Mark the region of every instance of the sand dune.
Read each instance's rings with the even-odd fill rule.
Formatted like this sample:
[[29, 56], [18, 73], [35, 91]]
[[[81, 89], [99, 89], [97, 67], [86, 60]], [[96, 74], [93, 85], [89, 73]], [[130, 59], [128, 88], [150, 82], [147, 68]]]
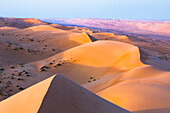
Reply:
[[133, 111], [144, 110], [160, 108], [166, 108], [170, 106], [169, 101], [170, 103], [169, 94], [169, 90], [170, 76], [169, 78], [170, 72], [159, 71], [154, 69], [150, 66], [144, 66], [142, 67], [136, 69], [134, 69], [129, 72], [125, 73], [118, 81], [117, 83], [97, 93], [100, 96], [111, 102], [115, 103], [117, 105], [127, 109], [128, 110]]
[[[0, 98], [4, 99], [8, 98], [0, 103], [0, 112], [5, 113], [13, 112], [20, 113], [37, 113], [35, 112], [43, 113], [48, 111], [46, 110], [51, 110], [51, 112], [61, 112], [79, 113], [85, 111], [91, 113], [97, 112], [101, 113], [105, 112], [109, 113], [116, 112], [128, 112], [123, 109], [126, 109], [132, 112], [157, 112], [167, 112], [170, 105], [169, 84], [170, 86], [170, 72], [154, 68], [153, 66], [147, 65], [141, 62], [141, 55], [138, 47], [131, 44], [136, 44], [126, 36], [122, 35], [116, 35], [112, 33], [106, 33], [104, 32], [96, 33], [87, 28], [80, 27], [63, 26], [55, 24], [43, 24], [35, 22], [36, 27], [33, 23], [28, 27], [23, 29], [11, 27], [1, 27], [0, 30], [0, 87]], [[61, 74], [64, 76], [52, 76], [56, 74]]]
[[6, 18], [0, 17], [0, 27], [8, 26], [9, 27], [25, 28], [28, 27], [35, 25], [43, 25], [41, 24], [47, 25], [47, 23], [43, 22], [38, 19], [34, 18], [15, 18], [9, 17], [11, 18]]
[[[6, 61], [0, 63], [0, 66], [8, 65], [9, 64], [13, 64], [26, 63], [35, 61], [50, 57], [51, 56], [58, 53], [73, 47], [83, 44], [91, 42], [91, 40], [86, 33], [77, 33], [69, 31], [67, 31], [55, 28], [48, 25], [38, 25], [40, 26], [35, 26], [24, 29], [19, 29], [11, 27], [1, 27], [0, 30], [0, 35], [1, 33], [0, 39], [2, 44], [0, 44], [2, 53], [0, 52], [2, 54], [1, 57], [7, 60], [9, 60], [8, 62]], [[16, 54], [19, 59], [15, 58]], [[27, 58], [24, 57], [26, 54]]]
[[112, 40], [125, 42], [129, 43], [133, 43], [132, 42], [127, 36], [123, 35], [116, 35], [112, 33], [103, 33], [99, 32], [101, 33], [91, 33], [90, 35], [100, 40]]
[[[162, 71], [155, 69], [151, 66], [147, 66], [140, 61], [140, 56], [139, 49], [135, 46], [121, 42], [117, 41], [97, 41], [78, 46], [70, 49], [61, 53], [41, 61], [35, 62], [28, 64], [23, 68], [15, 68], [20, 71], [27, 70], [31, 75], [33, 74], [33, 78], [27, 77], [23, 77], [25, 81], [35, 81], [34, 83], [30, 82], [22, 84], [21, 87], [27, 87], [37, 82], [47, 78], [53, 74], [60, 73], [70, 79], [86, 88], [109, 101], [130, 111], [135, 111], [151, 109], [168, 107], [170, 100], [166, 99], [169, 97], [167, 88], [169, 83], [168, 78], [170, 73], [168, 72]], [[12, 73], [13, 70], [9, 71], [2, 72], [7, 74]], [[18, 84], [12, 81], [14, 86]], [[36, 73], [36, 77], [32, 72]], [[17, 88], [14, 92], [18, 92]]]
[[93, 112], [102, 113], [106, 112], [109, 113], [131, 113], [127, 111], [103, 99], [94, 94], [71, 81], [60, 75], [56, 75], [37, 84], [15, 95], [8, 99], [1, 102], [0, 105], [0, 112], [3, 113], [38, 113], [48, 113], [46, 112], [55, 113], [95, 113]]

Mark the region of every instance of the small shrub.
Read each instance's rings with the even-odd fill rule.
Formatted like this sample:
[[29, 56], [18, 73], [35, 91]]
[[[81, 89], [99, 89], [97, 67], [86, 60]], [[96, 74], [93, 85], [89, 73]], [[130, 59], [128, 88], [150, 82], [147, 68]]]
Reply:
[[93, 79], [93, 81], [96, 81], [96, 79]]
[[24, 88], [20, 87], [19, 90], [24, 90]]
[[30, 39], [30, 41], [34, 41], [34, 39]]
[[12, 66], [11, 69], [14, 69], [16, 67]]
[[21, 63], [18, 65], [24, 65], [26, 63]]
[[50, 49], [53, 51], [55, 51], [55, 49]]
[[93, 79], [93, 77], [90, 77], [90, 79]]
[[88, 81], [89, 84], [91, 81]]
[[13, 50], [18, 50], [18, 48], [13, 48]]
[[48, 66], [44, 66], [42, 67], [40, 68], [42, 69], [44, 68], [49, 69], [49, 67]]
[[1, 87], [0, 90], [0, 95], [3, 95], [3, 92]]
[[41, 73], [43, 71], [47, 71], [45, 69], [41, 69]]
[[4, 71], [4, 68], [0, 68], [0, 71]]
[[31, 52], [31, 50], [29, 49], [26, 50], [29, 52]]
[[31, 75], [25, 75], [29, 77]]
[[17, 79], [19, 80], [23, 80], [25, 79], [19, 78]]
[[159, 56], [161, 57], [157, 57], [162, 60], [166, 60], [166, 62], [169, 58], [166, 56]]
[[19, 49], [23, 49], [23, 47], [19, 47]]
[[21, 73], [18, 73], [18, 76], [21, 76]]
[[52, 65], [54, 63], [50, 62], [49, 65]]

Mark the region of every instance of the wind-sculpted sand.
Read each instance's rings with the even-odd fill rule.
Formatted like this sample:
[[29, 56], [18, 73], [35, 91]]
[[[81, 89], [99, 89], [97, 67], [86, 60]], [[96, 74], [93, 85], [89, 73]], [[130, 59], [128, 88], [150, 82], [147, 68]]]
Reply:
[[[71, 27], [61, 27], [63, 26], [52, 24], [54, 25], [42, 25], [34, 26], [22, 29], [9, 27], [1, 27], [0, 30], [4, 35], [0, 37], [1, 43], [1, 50], [5, 53], [1, 53], [0, 88], [0, 97], [2, 101], [0, 103], [0, 113], [8, 113], [12, 112], [17, 113], [45, 113], [49, 112], [54, 113], [98, 113], [124, 113], [129, 112], [144, 113], [147, 111], [152, 113], [156, 113], [160, 111], [168, 112], [170, 107], [170, 72], [155, 68], [151, 65], [147, 65], [141, 62], [141, 56], [139, 48], [132, 43], [135, 43], [126, 36], [122, 36], [109, 33], [93, 33], [90, 29]], [[6, 59], [11, 61], [7, 63]], [[15, 50], [11, 48], [18, 48]]]

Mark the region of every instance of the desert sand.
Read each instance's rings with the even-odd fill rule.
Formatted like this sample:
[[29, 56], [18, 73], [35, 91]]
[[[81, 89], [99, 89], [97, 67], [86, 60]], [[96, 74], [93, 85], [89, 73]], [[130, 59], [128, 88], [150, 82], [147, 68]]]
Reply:
[[[135, 41], [127, 36], [121, 35], [116, 35], [112, 33], [100, 32], [94, 32], [87, 28], [79, 27], [63, 26], [55, 24], [43, 24], [41, 25], [33, 25], [25, 28], [5, 27], [4, 26], [0, 28], [1, 51], [0, 64], [0, 86], [1, 95], [0, 110], [5, 113], [8, 112], [6, 108], [19, 110], [17, 113], [25, 111], [26, 112], [35, 112], [46, 113], [48, 108], [54, 112], [60, 112], [66, 110], [71, 110], [71, 112], [76, 113], [82, 112], [85, 110], [93, 113], [94, 111], [99, 110], [99, 112], [113, 112], [117, 109], [119, 110], [115, 113], [128, 112], [147, 112], [156, 113], [160, 111], [168, 112], [170, 107], [170, 97], [169, 92], [170, 78], [170, 72], [165, 69], [164, 66], [159, 67], [155, 65], [150, 65], [143, 63], [143, 60], [153, 62], [149, 55], [143, 52], [137, 45], [141, 44], [140, 41]], [[30, 109], [28, 108], [33, 105], [30, 105], [31, 101], [36, 104]], [[65, 98], [72, 94], [76, 95], [69, 98]], [[54, 104], [58, 105], [59, 109], [55, 109]], [[67, 109], [63, 109], [62, 104], [66, 105]], [[143, 44], [143, 46], [149, 44], [148, 42]], [[68, 105], [64, 102], [66, 101], [71, 104]], [[59, 74], [64, 76], [53, 76]], [[168, 59], [164, 64], [169, 63]], [[34, 97], [39, 94], [38, 98]], [[68, 91], [66, 94], [64, 89]], [[82, 96], [82, 92], [86, 94]], [[55, 101], [51, 101], [51, 99], [55, 99]], [[20, 101], [24, 100], [24, 104]], [[25, 104], [29, 107], [25, 108]], [[18, 103], [13, 103], [14, 100]], [[96, 100], [99, 103], [96, 105]], [[123, 108], [129, 111], [124, 111]], [[76, 98], [76, 100], [70, 100]]]
[[48, 113], [46, 112], [55, 113], [95, 113], [93, 112], [101, 113], [105, 112], [110, 113], [131, 113], [99, 97], [93, 93], [69, 80], [61, 75], [55, 75], [19, 93], [0, 103], [0, 112], [3, 113], [38, 113]]

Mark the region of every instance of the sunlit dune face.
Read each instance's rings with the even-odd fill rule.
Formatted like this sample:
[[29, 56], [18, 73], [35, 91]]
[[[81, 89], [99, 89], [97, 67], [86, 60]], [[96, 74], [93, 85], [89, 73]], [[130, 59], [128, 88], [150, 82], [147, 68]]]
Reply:
[[9, 98], [5, 100], [0, 103], [0, 112], [3, 113], [37, 113], [41, 104], [46, 93], [54, 76], [50, 78], [41, 82], [41, 84], [34, 85], [34, 86], [27, 89]]
[[[127, 78], [123, 80], [123, 81], [104, 90], [97, 93], [100, 96], [113, 103], [126, 109], [130, 111], [135, 111], [151, 109], [162, 108], [166, 108], [170, 106], [169, 101], [170, 103], [169, 96], [169, 91], [168, 87], [169, 83], [168, 84], [170, 72], [167, 72], [161, 73], [161, 71], [159, 72], [157, 71], [159, 70], [151, 70], [149, 71], [154, 71], [150, 73], [150, 78], [148, 79], [144, 77], [143, 78], [137, 75], [142, 75], [141, 74], [139, 70], [139, 74], [136, 73], [134, 76], [136, 76], [136, 79], [128, 79], [128, 76], [124, 75]], [[146, 71], [142, 73], [145, 76], [148, 72]], [[154, 74], [156, 74], [158, 75], [154, 77]], [[160, 74], [158, 74], [153, 72], [158, 72], [158, 73]], [[149, 69], [149, 67], [145, 67], [147, 68]]]

